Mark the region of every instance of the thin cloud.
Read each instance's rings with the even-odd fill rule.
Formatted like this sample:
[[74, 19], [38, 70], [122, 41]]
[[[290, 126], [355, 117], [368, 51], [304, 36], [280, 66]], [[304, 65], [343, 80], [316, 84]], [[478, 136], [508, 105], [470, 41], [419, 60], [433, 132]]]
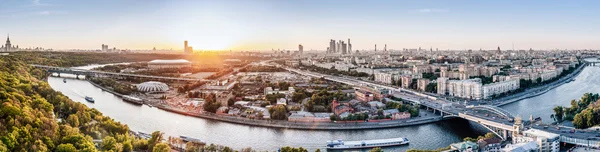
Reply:
[[416, 12], [421, 13], [445, 13], [450, 11], [446, 9], [442, 9], [428, 8], [423, 8], [425, 9], [420, 9], [416, 10]]
[[24, 12], [5, 14], [0, 14], [0, 18], [21, 18], [38, 16], [42, 16], [59, 15], [63, 15], [68, 14], [67, 12], [63, 11], [56, 11], [44, 10], [42, 11], [36, 11]]
[[46, 3], [42, 3], [41, 0], [32, 0], [32, 5], [35, 6], [47, 6], [51, 4]]
[[49, 11], [45, 10], [47, 11], [41, 11], [36, 14], [41, 15], [45, 15], [43, 16], [52, 15], [62, 15], [67, 14], [67, 12], [61, 11]]

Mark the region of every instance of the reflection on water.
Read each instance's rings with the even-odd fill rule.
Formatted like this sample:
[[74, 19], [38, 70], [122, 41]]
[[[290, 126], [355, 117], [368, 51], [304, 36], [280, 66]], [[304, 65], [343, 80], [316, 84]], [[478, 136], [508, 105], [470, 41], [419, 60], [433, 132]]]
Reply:
[[[69, 79], [63, 84], [63, 78], [49, 77], [48, 82], [52, 88], [63, 93], [75, 101], [85, 104], [89, 107], [97, 109], [106, 115], [126, 124], [133, 130], [137, 131], [150, 132], [158, 130], [166, 133], [166, 135], [175, 136], [184, 135], [198, 138], [211, 143], [226, 145], [238, 149], [249, 147], [260, 150], [275, 150], [280, 147], [287, 146], [303, 147], [313, 150], [319, 148], [324, 148], [327, 140], [339, 139], [348, 140], [365, 140], [387, 138], [406, 137], [411, 141], [410, 145], [386, 148], [387, 150], [402, 151], [412, 148], [431, 149], [447, 146], [452, 143], [457, 142], [468, 136], [476, 136], [484, 134], [485, 130], [477, 125], [465, 120], [457, 119], [423, 125], [397, 128], [368, 130], [338, 131], [322, 131], [264, 128], [227, 123], [186, 116], [168, 112], [155, 108], [130, 104], [111, 94], [93, 86], [88, 81]], [[95, 103], [86, 102], [83, 96], [90, 96], [96, 99]]]
[[570, 106], [570, 101], [574, 99], [580, 99], [586, 92], [596, 93], [600, 93], [600, 80], [598, 76], [600, 72], [600, 67], [594, 66], [588, 66], [577, 76], [575, 77], [575, 81], [564, 84], [544, 94], [502, 106], [503, 109], [505, 109], [515, 115], [518, 115], [528, 120], [531, 114], [534, 117], [541, 117], [544, 122], [548, 123], [553, 122], [550, 115], [554, 113], [552, 109], [557, 106]]
[[[137, 131], [150, 132], [158, 130], [166, 133], [166, 135], [175, 136], [184, 135], [199, 138], [210, 143], [225, 145], [238, 149], [249, 147], [259, 150], [274, 150], [284, 146], [304, 147], [310, 150], [319, 148], [323, 149], [327, 140], [341, 139], [346, 140], [364, 140], [388, 138], [405, 137], [410, 140], [410, 145], [384, 148], [391, 151], [404, 151], [410, 148], [427, 149], [434, 149], [447, 146], [452, 143], [459, 142], [465, 137], [472, 137], [485, 134], [486, 130], [477, 124], [461, 119], [454, 119], [441, 122], [415, 126], [396, 128], [368, 130], [336, 131], [326, 131], [279, 129], [248, 126], [201, 119], [168, 112], [155, 108], [130, 104], [111, 94], [93, 86], [88, 81], [70, 79], [63, 83], [61, 78], [49, 77], [48, 82], [52, 88], [63, 93], [75, 101], [83, 103], [90, 107], [95, 108], [118, 121], [126, 124], [133, 130]], [[531, 115], [542, 118], [545, 122], [549, 122], [553, 107], [560, 105], [565, 106], [570, 105], [570, 100], [580, 98], [583, 93], [590, 92], [596, 93], [600, 92], [600, 80], [595, 77], [600, 71], [600, 67], [587, 67], [577, 76], [575, 81], [560, 86], [542, 95], [503, 106], [503, 108], [526, 119]], [[83, 96], [90, 96], [96, 99], [95, 103], [86, 102]], [[97, 67], [97, 66], [87, 66], [86, 68]]]

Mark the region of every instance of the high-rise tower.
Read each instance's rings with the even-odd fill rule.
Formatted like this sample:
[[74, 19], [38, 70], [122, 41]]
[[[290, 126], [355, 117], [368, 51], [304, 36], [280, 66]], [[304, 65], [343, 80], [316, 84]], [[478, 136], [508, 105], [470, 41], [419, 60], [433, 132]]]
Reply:
[[12, 46], [8, 35], [7, 38], [5, 46], [4, 46], [6, 50], [4, 51], [11, 51]]
[[348, 39], [348, 48], [347, 52], [348, 54], [352, 54], [352, 45], [350, 41], [350, 39]]

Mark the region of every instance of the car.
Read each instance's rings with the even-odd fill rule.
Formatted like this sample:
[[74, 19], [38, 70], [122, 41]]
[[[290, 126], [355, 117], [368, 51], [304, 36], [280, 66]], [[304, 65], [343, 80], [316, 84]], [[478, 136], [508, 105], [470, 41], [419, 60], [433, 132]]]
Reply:
[[573, 129], [568, 132], [572, 133], [575, 133], [575, 130]]

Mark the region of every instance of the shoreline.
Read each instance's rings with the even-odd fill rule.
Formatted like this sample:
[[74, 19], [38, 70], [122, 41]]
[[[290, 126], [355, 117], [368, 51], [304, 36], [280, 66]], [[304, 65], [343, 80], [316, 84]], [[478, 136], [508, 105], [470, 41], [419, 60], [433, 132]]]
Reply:
[[[296, 122], [280, 120], [259, 120], [233, 116], [210, 114], [191, 113], [186, 111], [181, 110], [160, 105], [151, 105], [162, 110], [179, 114], [198, 118], [243, 125], [252, 126], [272, 128], [307, 130], [359, 130], [376, 129], [393, 128], [417, 125], [426, 124], [450, 119], [452, 118], [436, 117], [414, 120], [416, 119], [398, 120], [394, 120], [378, 122], [359, 122], [361, 123], [351, 122]], [[551, 86], [543, 86], [546, 88], [538, 89], [543, 91], [531, 93], [493, 105], [497, 106], [501, 106], [519, 101], [525, 99], [541, 95], [571, 80], [575, 76], [579, 74], [585, 67], [585, 65], [581, 65], [574, 73], [569, 74], [568, 78], [564, 77], [560, 79], [558, 83]], [[87, 80], [86, 80], [96, 87], [122, 98], [123, 95], [113, 91]]]
[[560, 80], [554, 81], [558, 83], [551, 86], [539, 86], [544, 88], [534, 88], [538, 90], [537, 91], [532, 93], [530, 93], [511, 99], [506, 100], [503, 102], [497, 103], [491, 105], [500, 107], [509, 104], [526, 99], [538, 96], [543, 94], [568, 82], [573, 79], [573, 77], [577, 76], [584, 68], [585, 70], [586, 65], [582, 63], [574, 72], [569, 74], [568, 76], [558, 79]]
[[356, 130], [377, 129], [392, 128], [425, 124], [430, 123], [436, 122], [449, 119], [449, 118], [438, 117], [434, 117], [416, 120], [395, 120], [376, 122], [364, 122], [358, 123], [348, 122], [340, 123], [328, 122], [297, 122], [278, 120], [263, 120], [249, 119], [240, 117], [223, 115], [213, 114], [199, 114], [191, 113], [176, 109], [159, 106], [155, 107], [163, 110], [188, 116], [230, 123], [252, 126], [274, 128], [287, 129], [310, 130]]
[[[229, 123], [251, 126], [273, 128], [307, 130], [357, 130], [376, 129], [393, 128], [402, 127], [425, 124], [451, 119], [452, 118], [434, 117], [419, 119], [394, 120], [377, 122], [362, 122], [358, 123], [348, 122], [337, 122], [339, 123], [331, 122], [297, 122], [278, 120], [258, 120], [232, 116], [212, 114], [197, 114], [184, 111], [159, 105], [152, 105], [152, 106], [160, 109], [166, 111], [187, 116]], [[123, 95], [108, 89], [93, 82], [86, 80], [87, 81], [96, 87], [122, 98]]]

